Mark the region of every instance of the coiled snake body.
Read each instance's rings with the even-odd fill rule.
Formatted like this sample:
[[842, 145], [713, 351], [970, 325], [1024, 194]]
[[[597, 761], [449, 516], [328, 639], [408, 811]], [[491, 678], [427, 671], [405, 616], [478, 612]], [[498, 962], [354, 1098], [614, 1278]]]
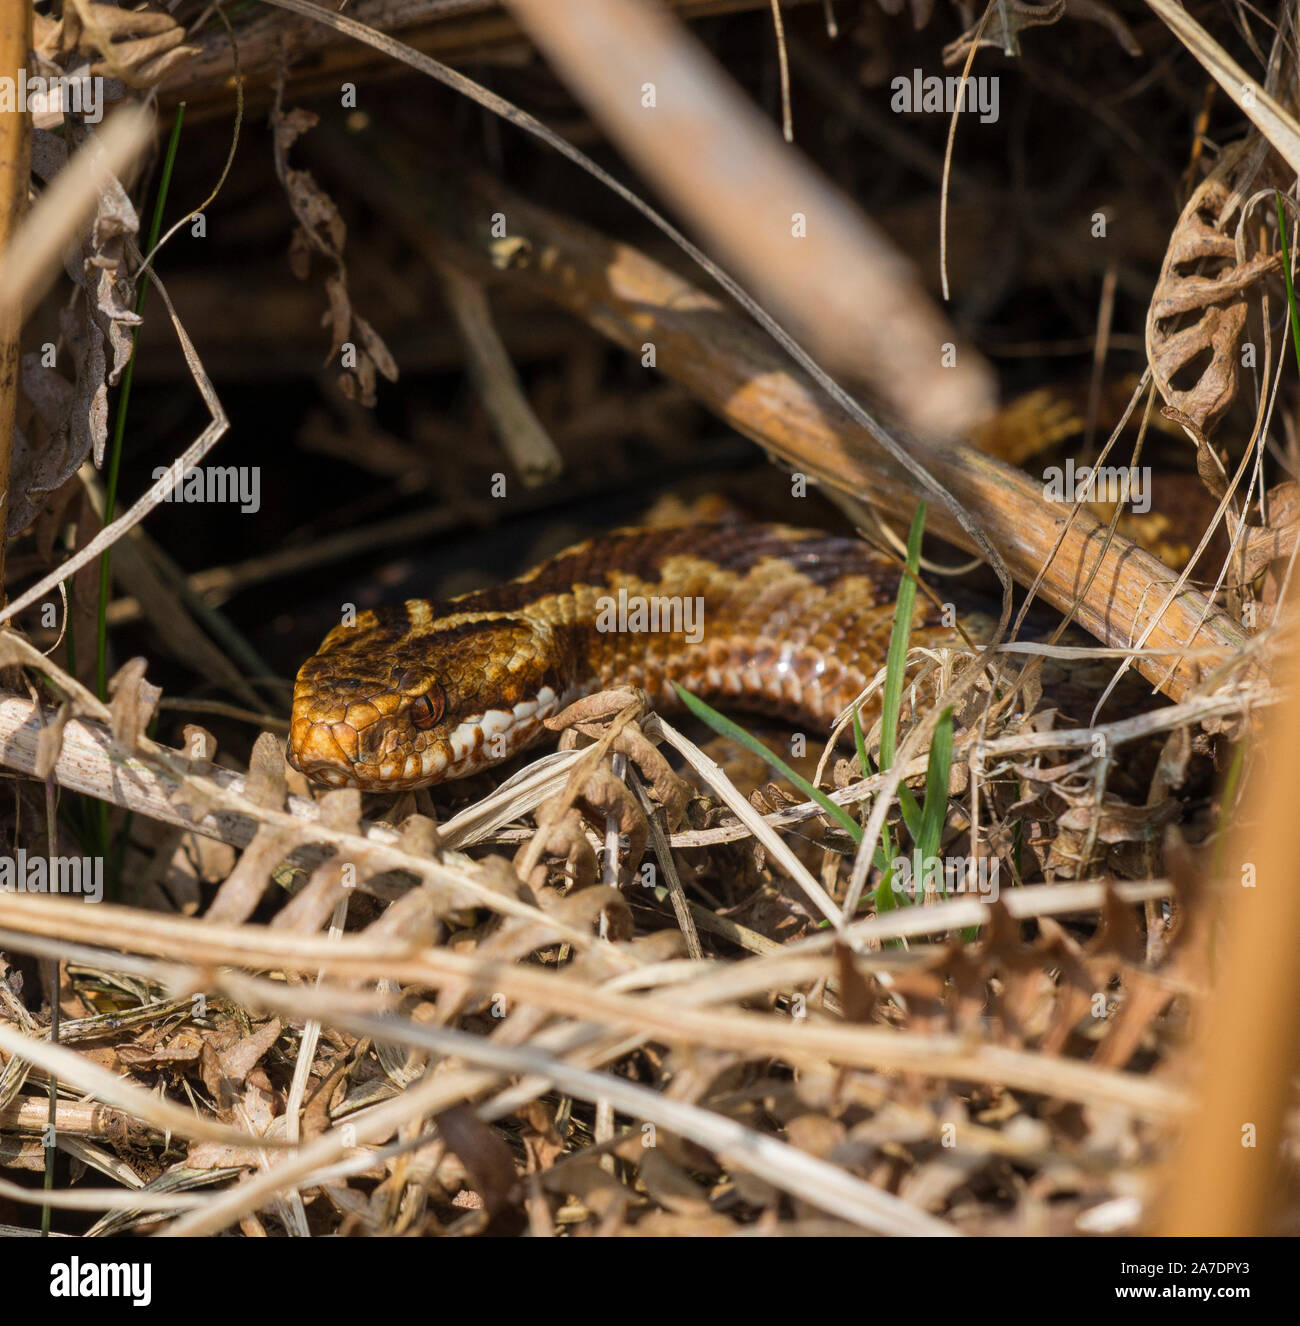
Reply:
[[[898, 567], [860, 542], [773, 524], [623, 530], [576, 545], [515, 581], [441, 602], [413, 600], [359, 613], [353, 624], [336, 627], [297, 674], [288, 753], [292, 764], [317, 783], [393, 792], [466, 776], [508, 758], [544, 734], [543, 721], [581, 695], [620, 683], [642, 687], [663, 708], [678, 704], [672, 681], [711, 702], [781, 714], [823, 732], [883, 665], [901, 573]], [[938, 630], [939, 612], [919, 595], [914, 626]]]

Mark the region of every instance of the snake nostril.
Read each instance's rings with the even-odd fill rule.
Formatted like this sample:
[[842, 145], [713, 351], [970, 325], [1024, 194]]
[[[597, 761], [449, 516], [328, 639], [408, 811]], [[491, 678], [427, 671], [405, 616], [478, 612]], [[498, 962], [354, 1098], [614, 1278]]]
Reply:
[[357, 732], [350, 725], [340, 722], [332, 725], [331, 730], [333, 738], [347, 759], [353, 762], [357, 761], [359, 744]]
[[398, 739], [398, 734], [390, 722], [378, 721], [352, 735], [353, 748], [357, 752], [354, 759], [362, 763], [374, 763], [390, 750]]

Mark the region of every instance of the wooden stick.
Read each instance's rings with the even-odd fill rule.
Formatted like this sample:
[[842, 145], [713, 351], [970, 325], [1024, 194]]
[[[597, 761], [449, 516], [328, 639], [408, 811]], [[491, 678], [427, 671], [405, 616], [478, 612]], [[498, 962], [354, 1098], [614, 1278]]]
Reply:
[[[114, 742], [107, 725], [88, 719], [72, 719], [65, 725], [59, 757], [51, 774], [59, 785], [149, 816], [154, 820], [243, 848], [251, 842], [259, 826], [254, 819], [222, 808], [207, 810], [201, 816], [192, 816], [172, 799], [181, 784], [144, 761], [130, 757]], [[0, 693], [0, 750], [4, 767], [31, 777], [38, 777], [37, 752], [41, 731], [54, 721], [54, 713], [18, 695]], [[204, 772], [219, 786], [242, 794], [245, 778], [216, 766]], [[309, 822], [319, 817], [315, 804], [302, 798], [289, 797], [288, 811]], [[168, 750], [178, 763], [185, 758], [184, 751]]]

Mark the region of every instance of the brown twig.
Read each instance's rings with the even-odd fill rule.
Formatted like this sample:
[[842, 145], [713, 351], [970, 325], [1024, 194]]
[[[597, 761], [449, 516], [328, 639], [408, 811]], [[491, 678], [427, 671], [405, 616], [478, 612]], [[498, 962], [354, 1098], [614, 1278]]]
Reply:
[[481, 282], [471, 277], [450, 261], [436, 262], [445, 297], [455, 319], [465, 350], [466, 366], [481, 403], [491, 419], [498, 439], [526, 486], [541, 486], [563, 471], [563, 459], [533, 409], [521, 385], [508, 352], [493, 319], [492, 312]]

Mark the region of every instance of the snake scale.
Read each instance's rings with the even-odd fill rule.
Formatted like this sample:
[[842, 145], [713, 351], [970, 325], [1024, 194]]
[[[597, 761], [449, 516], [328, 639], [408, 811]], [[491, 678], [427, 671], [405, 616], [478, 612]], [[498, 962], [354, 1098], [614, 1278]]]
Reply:
[[[515, 755], [544, 734], [543, 721], [582, 695], [622, 683], [640, 687], [662, 708], [678, 706], [672, 682], [713, 703], [777, 714], [823, 732], [879, 671], [885, 659], [901, 573], [899, 566], [859, 541], [779, 525], [733, 524], [621, 530], [575, 545], [516, 580], [440, 602], [417, 599], [359, 612], [351, 623], [335, 627], [297, 674], [288, 751], [290, 762], [316, 783], [385, 792], [409, 789], [467, 776]], [[941, 627], [939, 610], [919, 595], [913, 625], [931, 643], [956, 643], [956, 632]]]

